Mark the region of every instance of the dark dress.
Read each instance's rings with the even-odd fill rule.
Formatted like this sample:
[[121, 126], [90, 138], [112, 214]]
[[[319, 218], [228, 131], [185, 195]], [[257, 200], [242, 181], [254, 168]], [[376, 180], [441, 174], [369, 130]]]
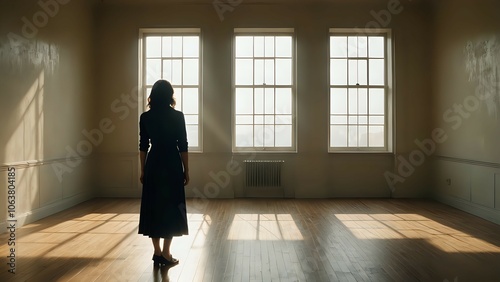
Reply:
[[187, 152], [187, 139], [184, 114], [169, 107], [165, 109], [157, 110], [152, 109], [140, 115], [140, 151], [147, 152], [151, 142], [151, 149], [147, 154], [144, 170], [143, 185], [138, 233], [153, 238], [169, 238], [188, 234], [184, 185], [184, 172], [180, 152]]

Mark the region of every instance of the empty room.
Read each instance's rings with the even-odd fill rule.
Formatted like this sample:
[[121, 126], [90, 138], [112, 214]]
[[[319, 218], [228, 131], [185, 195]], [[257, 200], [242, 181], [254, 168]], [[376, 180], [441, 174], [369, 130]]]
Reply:
[[500, 281], [500, 0], [3, 0], [0, 9], [0, 281], [493, 281]]

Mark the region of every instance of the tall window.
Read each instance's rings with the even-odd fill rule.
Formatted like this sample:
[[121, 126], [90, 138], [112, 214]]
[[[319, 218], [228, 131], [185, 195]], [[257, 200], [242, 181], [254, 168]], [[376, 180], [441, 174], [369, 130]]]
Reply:
[[392, 113], [391, 61], [390, 34], [389, 30], [371, 32], [364, 30], [362, 34], [358, 34], [350, 30], [340, 29], [330, 29], [330, 118], [329, 151], [369, 151], [388, 152], [392, 150]]
[[[176, 101], [175, 109], [182, 111], [185, 117], [189, 149], [192, 151], [201, 151], [201, 111], [200, 106], [201, 102], [200, 47], [200, 30], [192, 28], [190, 29], [145, 29], [141, 30], [142, 46], [142, 74], [141, 74], [143, 94], [146, 102], [152, 87], [155, 82], [160, 79], [168, 80], [172, 85], [174, 89], [174, 97]], [[148, 103], [144, 103], [145, 108]]]
[[235, 56], [234, 71], [234, 120], [233, 151], [295, 151], [295, 105], [294, 72], [294, 48], [293, 29], [235, 29], [235, 39], [234, 52]]

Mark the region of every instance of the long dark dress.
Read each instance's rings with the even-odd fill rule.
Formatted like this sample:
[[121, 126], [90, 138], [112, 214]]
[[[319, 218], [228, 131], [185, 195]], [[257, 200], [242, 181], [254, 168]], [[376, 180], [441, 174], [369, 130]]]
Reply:
[[143, 185], [138, 233], [153, 238], [169, 238], [188, 234], [184, 185], [184, 172], [180, 152], [187, 152], [187, 138], [184, 115], [180, 112], [169, 107], [165, 109], [157, 110], [152, 109], [140, 115], [140, 151], [147, 152], [151, 142], [151, 149], [147, 154], [144, 170]]

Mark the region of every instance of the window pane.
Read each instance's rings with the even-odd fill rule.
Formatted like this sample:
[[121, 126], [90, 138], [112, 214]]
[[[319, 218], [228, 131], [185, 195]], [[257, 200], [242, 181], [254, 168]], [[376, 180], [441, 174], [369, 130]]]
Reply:
[[373, 125], [384, 125], [385, 121], [385, 120], [384, 116], [370, 116], [369, 121], [370, 124]]
[[331, 85], [346, 85], [347, 83], [347, 60], [345, 59], [334, 59], [330, 60], [330, 77]]
[[253, 60], [249, 59], [237, 59], [236, 62], [236, 85], [252, 85], [253, 83]]
[[349, 36], [348, 39], [348, 56], [351, 57], [357, 57], [358, 55], [358, 37], [354, 36]]
[[184, 114], [186, 125], [193, 124], [197, 125], [199, 122], [199, 117], [198, 115]]
[[253, 100], [252, 89], [244, 88], [239, 88], [237, 89], [236, 90], [236, 114], [253, 114]]
[[175, 57], [182, 57], [183, 53], [182, 55], [182, 37], [180, 36], [175, 36], [173, 37], [172, 38], [172, 56]]
[[146, 64], [146, 84], [150, 85], [154, 84], [157, 80], [161, 78], [161, 60], [159, 59], [147, 59]]
[[254, 126], [254, 146], [257, 147], [263, 147], [264, 145], [264, 126], [262, 125], [258, 125]]
[[333, 125], [332, 127], [331, 125], [330, 136], [330, 146], [333, 147], [347, 147], [347, 126], [341, 126]]
[[365, 60], [349, 60], [349, 85], [367, 85], [367, 61]]
[[349, 114], [357, 114], [358, 112], [358, 89], [349, 89], [348, 105], [349, 109]]
[[236, 57], [252, 57], [253, 55], [253, 38], [250, 36], [237, 36], [236, 39]]
[[198, 140], [199, 140], [199, 136], [198, 135], [199, 129], [198, 125], [186, 125], [187, 137], [189, 146], [196, 147], [200, 146], [199, 145]]
[[274, 114], [274, 98], [275, 100], [274, 93], [274, 89], [268, 88], [266, 88], [265, 91], [265, 103], [264, 101], [265, 107], [265, 113], [268, 114]]
[[183, 105], [184, 103], [183, 112], [186, 114], [197, 114], [198, 112], [198, 89], [194, 88], [184, 88], [183, 95]]
[[357, 125], [358, 123], [358, 117], [356, 116], [349, 116], [348, 119], [348, 123], [351, 125]]
[[291, 85], [292, 83], [292, 63], [291, 59], [276, 59], [276, 84], [279, 85]]
[[183, 56], [186, 57], [198, 57], [199, 55], [199, 40], [197, 36], [185, 36], [183, 39]]
[[264, 70], [265, 76], [265, 81], [264, 81], [266, 85], [274, 85], [275, 81], [275, 71], [274, 60], [266, 59], [265, 62], [265, 72]]
[[278, 124], [286, 124], [291, 125], [292, 123], [292, 116], [290, 115], [276, 115], [275, 119], [275, 123]]
[[263, 85], [264, 83], [264, 60], [255, 60], [254, 63], [254, 84], [257, 85]]
[[276, 37], [276, 57], [292, 57], [292, 38], [289, 36], [280, 36]]
[[241, 124], [245, 124], [249, 125], [253, 124], [253, 116], [251, 115], [237, 115], [236, 118], [236, 124], [241, 125]]
[[347, 116], [331, 116], [330, 120], [330, 124], [346, 125], [347, 123]]
[[156, 57], [161, 57], [161, 37], [146, 37], [146, 56], [147, 58]]
[[254, 56], [257, 57], [264, 57], [264, 37], [262, 36], [257, 36], [255, 37], [254, 38]]
[[372, 147], [384, 147], [384, 135], [385, 137], [384, 131], [384, 127], [382, 126], [370, 126], [369, 129], [369, 145]]
[[292, 126], [290, 125], [276, 125], [275, 129], [276, 131], [275, 135], [277, 136], [275, 138], [276, 144], [274, 144], [278, 147], [288, 147], [292, 145]]
[[369, 112], [371, 115], [376, 114], [384, 114], [385, 112], [385, 107], [384, 90], [382, 89], [370, 89], [369, 92]]
[[384, 60], [382, 59], [370, 59], [369, 62], [369, 81], [370, 85], [384, 85], [385, 81], [384, 66]]
[[264, 119], [265, 120], [265, 124], [270, 125], [274, 124], [275, 122], [274, 115], [266, 115]]
[[369, 37], [369, 57], [374, 57], [383, 58], [384, 56], [384, 37], [378, 37], [373, 36]]
[[347, 57], [347, 37], [345, 36], [331, 36], [330, 39], [330, 57], [338, 57], [343, 58]]
[[368, 123], [368, 116], [359, 116], [358, 124], [359, 123], [361, 125], [367, 125]]
[[274, 134], [275, 134], [274, 130], [274, 125], [264, 125], [264, 146], [273, 147], [274, 147], [275, 143], [275, 138]]
[[292, 114], [292, 96], [291, 89], [289, 88], [284, 88], [286, 89], [281, 88], [277, 88], [276, 91], [276, 114]]
[[265, 57], [273, 57], [275, 56], [274, 47], [275, 49], [274, 42], [274, 36], [266, 36], [265, 39]]
[[367, 37], [358, 37], [358, 57], [367, 57]]
[[183, 72], [183, 79], [184, 85], [198, 85], [199, 70], [198, 69], [199, 66], [198, 59], [184, 59]]
[[358, 89], [358, 113], [361, 114], [368, 114], [368, 108], [367, 89]]
[[169, 36], [164, 36], [166, 37], [162, 37], [162, 56], [165, 57], [172, 57], [172, 38]]
[[258, 114], [264, 114], [264, 89], [262, 88], [256, 88], [254, 91], [255, 95], [254, 99], [255, 103], [255, 113]]
[[163, 60], [163, 69], [162, 78], [169, 81], [172, 81], [172, 60]]
[[358, 146], [361, 147], [367, 147], [368, 145], [368, 127], [366, 126], [359, 126], [358, 129]]
[[262, 115], [255, 115], [254, 118], [254, 124], [264, 124], [264, 116]]
[[180, 60], [172, 60], [172, 79], [170, 82], [174, 85], [182, 85], [182, 61]]
[[253, 126], [251, 125], [236, 125], [235, 130], [235, 136], [236, 146], [241, 147], [251, 147], [253, 144], [252, 139], [253, 141]]
[[349, 126], [348, 130], [349, 130], [348, 146], [351, 147], [357, 147], [358, 143], [358, 135], [357, 126]]
[[330, 107], [331, 111], [331, 114], [347, 114], [347, 89], [345, 88], [332, 88], [331, 91], [331, 97], [330, 101], [331, 105]]

